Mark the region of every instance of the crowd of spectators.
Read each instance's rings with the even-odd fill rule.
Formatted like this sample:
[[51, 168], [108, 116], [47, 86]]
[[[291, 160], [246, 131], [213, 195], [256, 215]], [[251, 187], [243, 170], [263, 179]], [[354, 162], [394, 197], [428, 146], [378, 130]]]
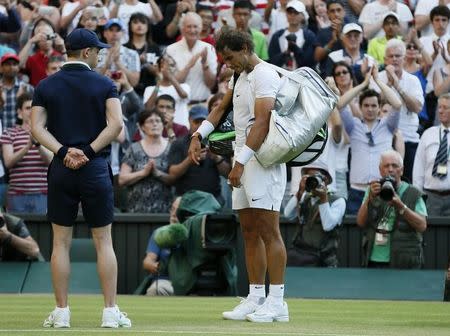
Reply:
[[[327, 190], [347, 200], [347, 214], [357, 214], [372, 183], [382, 178], [379, 167], [382, 152], [392, 149], [398, 152], [403, 162], [403, 178], [433, 201], [427, 203], [428, 215], [449, 215], [450, 183], [447, 136], [450, 125], [450, 0], [198, 0], [0, 0], [0, 88], [2, 165], [0, 165], [0, 201], [9, 211], [44, 213], [46, 188], [45, 177], [51, 154], [30, 136], [29, 113], [34, 87], [43, 79], [60, 69], [67, 57], [64, 42], [65, 36], [78, 26], [94, 30], [101, 39], [113, 47], [100, 50], [97, 71], [111, 78], [117, 85], [123, 109], [124, 130], [112, 146], [111, 163], [117, 196], [116, 207], [122, 212], [167, 213], [174, 199], [191, 189], [212, 193], [222, 205], [229, 206], [230, 192], [226, 185], [226, 178], [231, 168], [231, 158], [213, 154], [206, 145], [202, 151], [201, 164], [196, 166], [186, 154], [190, 137], [213, 106], [220, 102], [232, 76], [215, 51], [215, 34], [225, 25], [247, 32], [252, 36], [257, 56], [290, 71], [306, 65], [317, 71], [340, 97], [338, 107], [329, 120], [330, 136], [326, 151], [331, 159], [326, 163], [331, 179]], [[301, 172], [293, 169], [285, 200], [298, 193]]]

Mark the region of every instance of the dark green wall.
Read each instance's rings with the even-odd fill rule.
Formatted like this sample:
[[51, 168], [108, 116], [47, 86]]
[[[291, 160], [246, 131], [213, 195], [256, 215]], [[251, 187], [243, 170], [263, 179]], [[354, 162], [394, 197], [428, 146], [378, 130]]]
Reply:
[[[168, 223], [168, 215], [128, 214], [117, 214], [113, 226], [113, 240], [119, 265], [118, 292], [124, 294], [133, 292], [145, 275], [142, 269], [142, 261], [144, 257], [148, 239], [152, 231], [158, 227]], [[450, 218], [428, 218], [428, 228], [424, 236], [425, 240], [425, 269], [445, 269], [450, 255]], [[360, 248], [361, 236], [361, 230], [356, 226], [354, 217], [347, 217], [344, 222], [344, 226], [341, 232], [341, 242], [339, 250], [339, 259], [341, 267], [359, 267], [361, 254]], [[32, 235], [37, 241], [46, 260], [50, 259], [52, 238], [51, 227], [44, 216], [28, 215], [21, 215], [25, 220]], [[247, 282], [241, 236], [238, 234], [238, 245], [239, 291], [241, 295], [246, 295], [247, 289]], [[296, 230], [296, 223], [281, 220], [281, 231], [287, 246], [289, 247]], [[74, 238], [80, 238], [89, 237], [89, 229], [80, 217], [74, 228]]]

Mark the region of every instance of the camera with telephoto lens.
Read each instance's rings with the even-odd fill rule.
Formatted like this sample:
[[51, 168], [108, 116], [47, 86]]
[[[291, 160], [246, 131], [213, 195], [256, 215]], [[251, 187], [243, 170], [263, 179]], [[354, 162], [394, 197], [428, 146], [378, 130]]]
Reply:
[[382, 178], [379, 182], [381, 186], [380, 197], [382, 200], [387, 201], [391, 201], [393, 198], [395, 194], [396, 190], [397, 187], [395, 178], [391, 176], [387, 176]]
[[305, 182], [305, 189], [307, 192], [311, 192], [311, 191], [316, 189], [322, 185], [323, 185], [325, 180], [325, 176], [323, 174], [319, 173], [315, 173], [314, 175], [307, 177], [307, 178]]

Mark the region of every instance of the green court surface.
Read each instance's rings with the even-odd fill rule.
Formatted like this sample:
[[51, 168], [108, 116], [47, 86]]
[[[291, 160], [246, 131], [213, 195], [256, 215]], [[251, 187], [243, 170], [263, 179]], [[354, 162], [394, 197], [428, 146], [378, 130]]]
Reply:
[[152, 298], [140, 296], [119, 296], [118, 300], [121, 310], [127, 312], [133, 323], [133, 327], [129, 329], [108, 330], [99, 328], [102, 308], [102, 297], [98, 295], [74, 295], [69, 298], [72, 316], [70, 329], [46, 329], [41, 327], [43, 321], [54, 306], [53, 297], [49, 295], [20, 295], [6, 294], [0, 296], [0, 335], [108, 335], [184, 335], [300, 335], [323, 336], [379, 336], [428, 335], [433, 336], [450, 335], [450, 303], [430, 302], [323, 300], [288, 299], [291, 321], [287, 323], [256, 324], [243, 321], [226, 321], [221, 318], [221, 312], [229, 309], [238, 303], [238, 298], [190, 297], [180, 297]]

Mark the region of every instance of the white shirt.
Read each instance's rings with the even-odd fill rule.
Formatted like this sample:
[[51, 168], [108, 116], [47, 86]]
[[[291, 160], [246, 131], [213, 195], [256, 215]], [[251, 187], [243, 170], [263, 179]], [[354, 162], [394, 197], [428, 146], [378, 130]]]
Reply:
[[[206, 48], [207, 50], [207, 63], [211, 72], [216, 76], [217, 68], [217, 56], [214, 48], [211, 44], [198, 40], [194, 45], [192, 49], [189, 49], [185, 39], [183, 37], [181, 40], [172, 44], [167, 47], [166, 53], [175, 60], [178, 71], [179, 70], [183, 69], [191, 59], [195, 55], [201, 52]], [[199, 58], [194, 66], [190, 70], [186, 78], [185, 83], [189, 84], [191, 91], [191, 100], [196, 100], [200, 101], [208, 99], [211, 94], [210, 89], [205, 85], [203, 70], [201, 62], [201, 58]]]
[[[390, 11], [389, 7], [385, 5], [381, 5], [378, 0], [365, 5], [362, 10], [359, 17], [359, 22], [361, 25], [368, 24], [373, 24], [382, 21], [383, 17], [386, 13]], [[413, 17], [411, 12], [409, 8], [405, 5], [397, 2], [397, 7], [396, 12], [400, 19], [400, 24], [404, 26], [407, 23], [412, 21]], [[374, 37], [380, 37], [384, 36], [384, 30], [381, 28]]]
[[[69, 15], [78, 7], [80, 3], [78, 1], [74, 2], [69, 2], [69, 1], [64, 4], [61, 14], [61, 18], [62, 18]], [[67, 27], [67, 32], [68, 34], [76, 28], [77, 26], [82, 13], [81, 9], [74, 17]]]
[[[400, 110], [400, 119], [398, 128], [402, 133], [405, 142], [419, 142], [419, 134], [417, 133], [419, 122], [418, 114], [413, 112], [408, 111], [405, 103], [402, 99], [402, 104]], [[416, 98], [423, 106], [424, 102], [424, 97], [421, 85], [419, 79], [415, 76], [403, 70], [399, 83], [400, 88], [410, 96]], [[382, 71], [379, 75], [380, 80], [387, 84], [387, 78], [386, 71]], [[380, 92], [379, 86], [371, 84], [371, 87], [378, 92]], [[395, 94], [401, 99], [401, 98], [395, 90]]]
[[[343, 217], [345, 213], [346, 207], [346, 203], [344, 198], [339, 198], [330, 204], [327, 202], [319, 205], [319, 212], [323, 230], [327, 232], [335, 228], [336, 226], [341, 225]], [[294, 194], [286, 205], [283, 213], [285, 217], [291, 220], [295, 218], [297, 214], [298, 199]], [[311, 201], [313, 205], [320, 200], [315, 196]], [[302, 195], [302, 201], [304, 200], [306, 193]]]
[[[450, 57], [447, 50], [447, 42], [450, 38], [450, 35], [446, 34], [440, 37], [438, 37], [434, 32], [427, 36], [419, 38], [422, 44], [425, 51], [430, 55], [432, 55], [434, 51], [433, 45], [433, 41], [439, 40], [440, 43], [444, 46], [447, 57]], [[440, 68], [445, 67], [446, 63], [444, 59], [440, 53], [436, 57], [431, 68], [430, 69], [427, 75], [426, 93], [432, 92], [434, 88], [433, 85], [433, 77], [435, 71], [440, 71]]]
[[288, 24], [286, 12], [281, 10], [280, 8], [277, 8], [272, 10], [270, 18], [270, 25], [269, 32], [267, 38], [269, 42], [271, 38], [274, 33], [282, 29], [288, 28]]
[[[415, 12], [415, 16], [420, 15], [424, 15], [428, 17], [429, 17], [431, 10], [439, 4], [439, 0], [419, 0], [416, 6]], [[427, 24], [420, 32], [421, 32], [421, 37], [430, 35], [434, 32], [433, 31], [431, 24]], [[446, 32], [450, 33], [450, 24]], [[446, 4], [448, 5], [446, 6], [450, 8], [450, 4]]]
[[[436, 177], [432, 176], [432, 170], [440, 144], [439, 132], [442, 138], [444, 135], [444, 128], [442, 124], [441, 126], [435, 126], [431, 127], [424, 132], [420, 140], [415, 157], [413, 171], [413, 184], [421, 190], [425, 189], [436, 190], [450, 190], [450, 160], [447, 161], [447, 175], [445, 179], [440, 179]], [[450, 137], [447, 133], [447, 143], [450, 144]]]
[[135, 4], [131, 5], [132, 4], [122, 3], [118, 9], [117, 16], [121, 21], [123, 25], [123, 35], [121, 40], [122, 44], [127, 43], [129, 38], [128, 31], [128, 26], [129, 20], [131, 15], [138, 12], [142, 13], [147, 16], [150, 20], [152, 24], [155, 24], [154, 15], [153, 11], [149, 3], [143, 3], [139, 1]]
[[[245, 145], [248, 132], [247, 130], [252, 124], [255, 117], [254, 111], [255, 107], [255, 100], [258, 98], [275, 98], [281, 86], [282, 81], [277, 72], [268, 65], [262, 62], [256, 65], [251, 73], [242, 72], [235, 84], [233, 95], [233, 117], [236, 134], [236, 153]], [[229, 88], [233, 89], [234, 81], [233, 76], [230, 81]]]
[[[169, 95], [175, 99], [175, 109], [174, 122], [186, 126], [189, 130], [188, 109], [188, 105], [190, 98], [190, 86], [186, 83], [182, 83], [181, 86], [186, 93], [188, 98], [181, 98], [173, 85], [167, 86], [159, 86], [159, 90], [157, 96], [165, 94]], [[144, 104], [145, 104], [152, 94], [154, 90], [155, 86], [150, 86], [145, 89], [143, 96], [143, 100]]]

